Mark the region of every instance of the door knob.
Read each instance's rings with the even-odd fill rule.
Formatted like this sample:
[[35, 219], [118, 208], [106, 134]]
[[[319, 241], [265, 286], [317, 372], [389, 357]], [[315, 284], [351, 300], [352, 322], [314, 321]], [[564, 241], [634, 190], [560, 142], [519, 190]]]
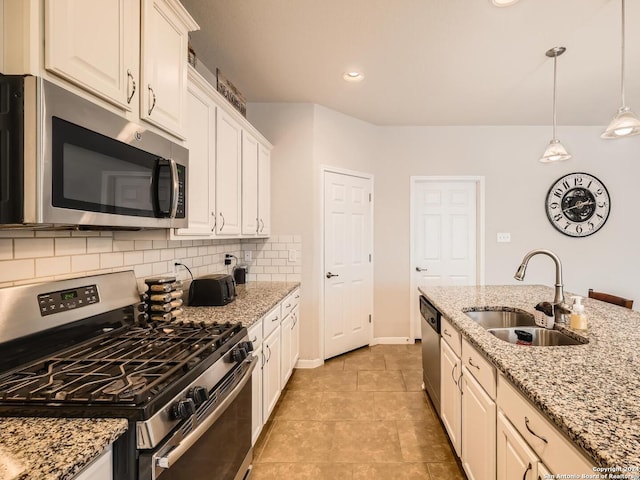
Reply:
[[416, 271], [419, 272], [427, 271], [428, 270], [425, 266], [425, 268], [421, 267], [416, 267]]
[[330, 272], [329, 272], [326, 274], [326, 278], [330, 278], [339, 276], [339, 274], [333, 274]]

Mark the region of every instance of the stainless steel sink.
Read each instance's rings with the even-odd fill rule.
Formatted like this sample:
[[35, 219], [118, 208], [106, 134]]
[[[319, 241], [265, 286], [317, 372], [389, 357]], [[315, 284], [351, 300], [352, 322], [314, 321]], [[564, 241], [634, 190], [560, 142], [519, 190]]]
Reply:
[[[552, 330], [541, 328], [513, 327], [515, 328], [496, 328], [488, 329], [488, 331], [499, 339], [513, 344], [537, 346], [554, 346], [577, 345], [581, 345], [581, 342], [557, 330]], [[531, 334], [530, 342], [527, 334]], [[516, 331], [525, 333], [516, 334]]]
[[533, 315], [527, 312], [521, 310], [509, 311], [494, 309], [492, 310], [479, 310], [467, 311], [464, 313], [481, 326], [487, 329], [496, 328], [504, 328], [526, 326], [536, 326]]

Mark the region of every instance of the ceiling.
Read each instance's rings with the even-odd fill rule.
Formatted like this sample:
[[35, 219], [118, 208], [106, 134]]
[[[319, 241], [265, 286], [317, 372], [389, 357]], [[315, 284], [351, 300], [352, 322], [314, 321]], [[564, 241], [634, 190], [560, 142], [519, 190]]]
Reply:
[[[545, 56], [545, 51], [557, 45], [568, 49], [558, 60], [558, 123], [562, 125], [607, 125], [620, 105], [620, 0], [521, 0], [511, 7], [497, 8], [488, 0], [181, 0], [202, 29], [192, 33], [192, 44], [198, 57], [213, 73], [218, 67], [251, 102], [314, 102], [377, 125], [550, 125], [552, 116], [553, 60]], [[640, 114], [640, 1], [626, 1], [627, 48], [626, 104]], [[362, 71], [366, 79], [358, 83], [346, 83], [341, 74], [354, 69]]]

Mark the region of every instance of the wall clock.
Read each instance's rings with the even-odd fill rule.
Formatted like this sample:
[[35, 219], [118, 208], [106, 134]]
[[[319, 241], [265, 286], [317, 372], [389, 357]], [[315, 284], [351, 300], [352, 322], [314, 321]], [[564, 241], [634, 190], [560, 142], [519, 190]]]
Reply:
[[559, 232], [572, 237], [585, 237], [593, 234], [603, 227], [609, 215], [611, 205], [608, 191], [602, 182], [592, 175], [581, 172], [568, 174], [558, 179], [550, 188], [546, 197], [546, 212], [550, 222]]

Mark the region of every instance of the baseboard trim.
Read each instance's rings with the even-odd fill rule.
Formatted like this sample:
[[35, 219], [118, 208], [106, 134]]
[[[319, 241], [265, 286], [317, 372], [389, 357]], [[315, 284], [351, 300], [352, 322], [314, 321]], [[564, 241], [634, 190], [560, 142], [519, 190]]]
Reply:
[[299, 359], [296, 364], [294, 368], [305, 369], [309, 369], [316, 368], [323, 365], [324, 361], [321, 359], [305, 360], [307, 359]]
[[372, 339], [371, 345], [388, 344], [411, 344], [415, 343], [411, 338], [407, 337], [377, 337]]

